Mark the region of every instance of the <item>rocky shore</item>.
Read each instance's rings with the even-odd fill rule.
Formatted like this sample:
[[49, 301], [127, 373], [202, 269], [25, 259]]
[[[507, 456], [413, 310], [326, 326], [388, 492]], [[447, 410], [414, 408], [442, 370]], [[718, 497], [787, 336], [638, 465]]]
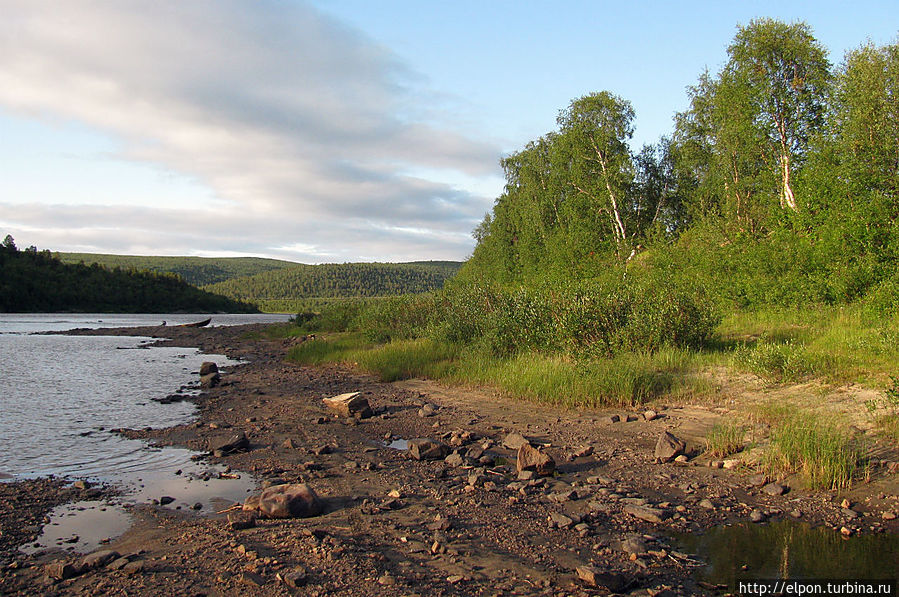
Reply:
[[307, 368], [283, 360], [291, 342], [263, 339], [259, 325], [208, 329], [158, 328], [83, 331], [78, 333], [157, 336], [169, 345], [192, 346], [247, 362], [222, 371], [205, 371], [205, 391], [196, 399], [200, 415], [194, 423], [162, 430], [119, 430], [125, 435], [158, 444], [189, 447], [239, 474], [253, 474], [269, 495], [308, 491], [303, 504], [276, 511], [265, 505], [266, 493], [210, 517], [148, 503], [132, 508], [136, 525], [99, 552], [85, 556], [53, 552], [30, 558], [15, 547], [34, 538], [47, 511], [58, 503], [79, 498], [81, 490], [52, 479], [0, 484], [0, 593], [62, 595], [486, 595], [509, 594], [560, 595], [715, 595], [728, 589], [700, 580], [701, 559], [680, 549], [677, 538], [717, 525], [797, 519], [850, 535], [899, 532], [899, 482], [886, 461], [870, 481], [845, 494], [803, 491], [792, 479], [772, 479], [729, 461], [711, 462], [701, 454], [701, 433], [715, 407], [658, 403], [651, 410], [575, 412], [518, 402], [478, 389], [450, 388], [419, 380], [388, 384], [337, 367]]

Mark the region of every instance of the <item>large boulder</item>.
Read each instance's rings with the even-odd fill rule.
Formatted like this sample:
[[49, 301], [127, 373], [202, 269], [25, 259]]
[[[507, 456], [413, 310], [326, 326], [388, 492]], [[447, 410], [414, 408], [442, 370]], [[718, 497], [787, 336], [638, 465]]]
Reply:
[[408, 448], [413, 458], [417, 460], [437, 460], [446, 458], [449, 453], [449, 447], [435, 440], [427, 438], [416, 438], [408, 441]]
[[259, 495], [258, 510], [264, 516], [270, 518], [281, 518], [310, 517], [318, 515], [322, 512], [322, 503], [309, 485], [305, 484], [292, 484], [288, 485], [278, 485], [266, 489]]
[[333, 397], [323, 399], [323, 402], [328, 409], [337, 414], [344, 417], [367, 418], [372, 416], [373, 412], [367, 400], [361, 396], [360, 392], [343, 393]]
[[202, 363], [199, 370], [200, 377], [208, 375], [212, 373], [216, 373], [219, 371], [216, 362], [206, 362]]
[[529, 444], [525, 444], [518, 449], [517, 458], [517, 469], [520, 474], [523, 471], [532, 471], [541, 476], [545, 476], [552, 475], [555, 469], [555, 462], [553, 458], [541, 450], [533, 447]]
[[660, 436], [655, 447], [654, 456], [658, 462], [666, 463], [671, 461], [684, 452], [687, 444], [669, 432], [665, 431]]

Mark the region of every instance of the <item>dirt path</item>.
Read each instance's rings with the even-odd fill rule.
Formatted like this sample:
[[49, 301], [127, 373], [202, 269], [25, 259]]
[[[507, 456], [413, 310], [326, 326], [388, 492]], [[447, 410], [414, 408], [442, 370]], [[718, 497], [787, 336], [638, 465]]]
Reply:
[[[389, 384], [337, 368], [307, 368], [284, 362], [287, 342], [247, 339], [248, 328], [127, 330], [128, 335], [164, 335], [174, 343], [249, 361], [222, 373], [222, 383], [199, 397], [200, 416], [196, 423], [163, 430], [124, 432], [129, 436], [206, 452], [217, 438], [245, 432], [250, 450], [209, 459], [255, 475], [262, 484], [307, 482], [325, 502], [325, 513], [308, 519], [258, 520], [253, 528], [234, 530], [226, 515], [203, 517], [148, 504], [134, 508], [137, 524], [108, 547], [133, 560], [128, 568], [101, 567], [60, 582], [47, 579], [48, 563], [80, 560], [62, 553], [29, 558], [4, 550], [0, 592], [17, 594], [204, 595], [401, 595], [588, 594], [681, 595], [718, 594], [691, 575], [698, 562], [678, 551], [674, 536], [756, 516], [768, 520], [793, 516], [853, 532], [899, 531], [895, 520], [883, 521], [882, 514], [897, 509], [896, 475], [877, 478], [878, 487], [861, 486], [849, 496], [859, 516], [850, 518], [838, 503], [843, 496], [792, 489], [784, 495], [768, 495], [750, 470], [711, 468], [698, 450], [702, 435], [727, 407], [657, 405], [658, 416], [649, 421], [641, 412], [571, 412], [509, 400], [481, 390], [450, 388], [419, 379]], [[556, 475], [519, 480], [515, 465], [516, 451], [502, 445], [508, 434], [518, 432], [556, 459]], [[335, 417], [325, 409], [321, 399], [358, 390], [376, 413], [362, 420]], [[419, 461], [389, 443], [421, 437], [437, 439], [459, 454], [449, 460]], [[654, 447], [664, 430], [687, 440], [688, 462], [655, 464]], [[3, 529], [14, 527], [21, 511], [4, 507], [0, 516]], [[577, 568], [594, 566], [595, 582], [578, 579]], [[125, 331], [104, 330], [85, 333], [114, 334]]]

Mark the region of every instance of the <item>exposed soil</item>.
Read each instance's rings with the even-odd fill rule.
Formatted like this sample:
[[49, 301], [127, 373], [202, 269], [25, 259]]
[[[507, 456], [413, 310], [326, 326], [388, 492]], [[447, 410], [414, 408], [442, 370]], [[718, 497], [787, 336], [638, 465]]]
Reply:
[[[718, 594], [721, 589], [695, 581], [692, 571], [702, 563], [678, 551], [673, 538], [677, 533], [695, 533], [714, 525], [757, 519], [799, 518], [849, 533], [899, 532], [899, 520], [888, 518], [899, 511], [899, 475], [890, 472], [890, 461], [873, 469], [871, 483], [859, 483], [848, 495], [801, 490], [793, 479], [764, 479], [745, 467], [713, 468], [700, 452], [702, 434], [732, 406], [653, 405], [659, 416], [648, 421], [641, 411], [567, 411], [511, 400], [482, 390], [451, 388], [421, 379], [389, 384], [336, 367], [308, 368], [285, 362], [288, 341], [250, 339], [261, 325], [209, 329], [157, 328], [83, 331], [88, 334], [119, 334], [165, 337], [172, 343], [248, 361], [223, 372], [221, 384], [196, 398], [200, 411], [197, 423], [161, 430], [124, 430], [127, 436], [206, 452], [215, 438], [245, 431], [250, 450], [209, 459], [255, 475], [262, 482], [307, 482], [325, 502], [325, 512], [317, 517], [258, 521], [253, 529], [233, 530], [225, 514], [203, 517], [146, 504], [132, 509], [138, 523], [108, 546], [133, 561], [130, 566], [103, 566], [63, 581], [47, 578], [48, 563], [80, 560], [64, 553], [25, 557], [12, 546], [32, 540], [46, 511], [64, 499], [78, 499], [77, 491], [48, 480], [0, 485], [0, 593], [20, 594], [201, 595], [407, 595], [582, 594], [687, 595]], [[515, 464], [516, 452], [502, 445], [510, 432], [519, 432], [556, 459], [556, 475], [519, 481]], [[394, 440], [430, 437], [482, 460], [417, 461], [406, 451], [389, 446]], [[358, 390], [376, 413], [371, 419], [340, 418], [328, 412], [321, 399]], [[687, 462], [655, 463], [655, 442], [666, 429], [687, 442]], [[577, 568], [588, 564], [603, 574], [594, 586], [578, 577]], [[769, 480], [787, 486], [785, 495], [770, 495], [760, 488]], [[840, 507], [842, 499], [850, 499], [851, 513]], [[421, 410], [426, 403], [434, 406], [433, 414]]]

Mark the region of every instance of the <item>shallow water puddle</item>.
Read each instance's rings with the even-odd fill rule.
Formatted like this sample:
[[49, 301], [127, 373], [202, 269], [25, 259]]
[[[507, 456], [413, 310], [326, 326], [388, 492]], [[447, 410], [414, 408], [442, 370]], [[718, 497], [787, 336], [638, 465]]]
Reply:
[[701, 534], [684, 535], [677, 537], [678, 549], [696, 555], [706, 563], [698, 573], [702, 580], [731, 587], [740, 579], [785, 579], [840, 578], [881, 579], [892, 576], [899, 567], [899, 535], [889, 534], [865, 535], [846, 538], [836, 531], [825, 527], [812, 527], [806, 524], [787, 520], [762, 525], [746, 524], [714, 527]]
[[87, 554], [123, 534], [131, 527], [132, 519], [124, 505], [150, 504], [162, 506], [169, 509], [200, 514], [213, 514], [245, 499], [257, 486], [256, 480], [246, 473], [232, 474], [223, 473], [224, 468], [204, 465], [190, 460], [191, 451], [175, 448], [165, 448], [167, 465], [159, 470], [150, 472], [144, 471], [118, 478], [116, 484], [123, 491], [122, 495], [107, 501], [87, 501], [59, 506], [49, 514], [50, 523], [46, 524], [37, 540], [20, 548], [23, 552], [32, 554], [40, 551], [58, 549]]
[[50, 549], [61, 549], [82, 553], [90, 552], [125, 532], [132, 525], [132, 518], [121, 505], [117, 505], [102, 501], [82, 501], [60, 506], [49, 512], [50, 522], [45, 525], [37, 541], [20, 547], [21, 552], [31, 554]]
[[396, 439], [387, 444], [387, 447], [398, 450], [403, 451], [408, 449], [408, 440], [404, 439]]

